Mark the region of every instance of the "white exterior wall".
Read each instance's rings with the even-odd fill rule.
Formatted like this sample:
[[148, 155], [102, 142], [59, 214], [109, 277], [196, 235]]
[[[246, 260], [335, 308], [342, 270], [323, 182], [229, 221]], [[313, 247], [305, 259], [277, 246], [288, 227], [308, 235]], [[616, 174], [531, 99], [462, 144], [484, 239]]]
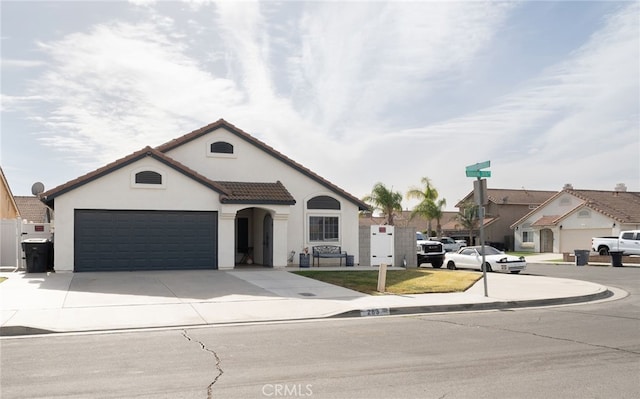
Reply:
[[[223, 129], [218, 129], [213, 132], [202, 136], [167, 152], [167, 155], [212, 180], [221, 181], [281, 182], [296, 200], [296, 205], [288, 206], [287, 241], [283, 247], [278, 249], [274, 246], [274, 266], [284, 266], [289, 252], [296, 251], [294, 262], [297, 262], [297, 255], [306, 247], [322, 244], [308, 242], [308, 219], [309, 215], [340, 215], [340, 240], [337, 244], [350, 255], [354, 255], [354, 262], [359, 264], [358, 229], [358, 206], [329, 190], [321, 184], [237, 136]], [[316, 210], [306, 211], [306, 201], [318, 195], [327, 195], [339, 201], [341, 205], [341, 211]], [[210, 144], [218, 141], [224, 141], [234, 145], [234, 154], [223, 154], [215, 156], [209, 154]], [[261, 242], [262, 226], [254, 226], [254, 243]], [[274, 236], [284, 229], [277, 230], [277, 212], [272, 214], [274, 221]], [[261, 263], [261, 252], [254, 249], [255, 261]], [[274, 210], [275, 206], [257, 205], [261, 208]]]
[[[156, 210], [218, 211], [220, 206], [218, 193], [154, 159], [147, 157], [132, 164], [121, 168], [55, 198], [55, 216], [54, 263], [56, 271], [73, 271], [74, 261], [74, 209]], [[161, 188], [136, 188], [132, 182], [132, 175], [141, 170], [153, 170], [163, 175], [163, 184]], [[219, 245], [219, 251], [224, 251]]]

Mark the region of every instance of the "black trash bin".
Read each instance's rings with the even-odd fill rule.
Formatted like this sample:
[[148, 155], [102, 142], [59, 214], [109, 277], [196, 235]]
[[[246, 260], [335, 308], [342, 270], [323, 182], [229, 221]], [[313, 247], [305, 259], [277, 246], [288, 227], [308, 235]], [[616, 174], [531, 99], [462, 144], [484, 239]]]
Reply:
[[614, 267], [621, 267], [623, 266], [622, 259], [623, 252], [621, 251], [610, 251], [609, 253], [611, 257], [611, 266]]
[[584, 266], [588, 264], [590, 250], [574, 250], [576, 267], [577, 266]]
[[53, 243], [47, 239], [34, 238], [23, 240], [21, 243], [25, 256], [26, 262], [26, 273], [42, 273], [53, 270]]
[[309, 268], [310, 266], [310, 256], [311, 255], [302, 253], [300, 254], [299, 255], [299, 267], [302, 268]]
[[354, 255], [347, 255], [346, 258], [346, 266], [354, 266]]

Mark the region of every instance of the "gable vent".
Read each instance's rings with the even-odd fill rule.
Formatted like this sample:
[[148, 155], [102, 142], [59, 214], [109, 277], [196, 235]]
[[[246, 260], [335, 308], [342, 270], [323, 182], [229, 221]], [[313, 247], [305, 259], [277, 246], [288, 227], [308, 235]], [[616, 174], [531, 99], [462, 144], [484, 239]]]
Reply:
[[210, 150], [211, 153], [232, 154], [234, 153], [234, 149], [232, 144], [225, 142], [220, 141], [220, 142], [211, 143]]
[[135, 184], [155, 184], [162, 185], [162, 175], [156, 172], [152, 171], [144, 171], [136, 173], [135, 178]]

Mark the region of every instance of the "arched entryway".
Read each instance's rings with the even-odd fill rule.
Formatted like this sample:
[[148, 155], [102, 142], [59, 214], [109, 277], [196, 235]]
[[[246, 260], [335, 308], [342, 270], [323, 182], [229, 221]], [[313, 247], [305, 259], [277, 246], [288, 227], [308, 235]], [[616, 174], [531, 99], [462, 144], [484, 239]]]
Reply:
[[273, 267], [274, 263], [274, 220], [271, 211], [265, 208], [253, 207], [237, 210], [235, 220], [235, 265], [240, 267], [255, 266]]
[[553, 252], [553, 240], [554, 242], [553, 231], [550, 229], [544, 229], [540, 230], [540, 252], [543, 253], [548, 253]]

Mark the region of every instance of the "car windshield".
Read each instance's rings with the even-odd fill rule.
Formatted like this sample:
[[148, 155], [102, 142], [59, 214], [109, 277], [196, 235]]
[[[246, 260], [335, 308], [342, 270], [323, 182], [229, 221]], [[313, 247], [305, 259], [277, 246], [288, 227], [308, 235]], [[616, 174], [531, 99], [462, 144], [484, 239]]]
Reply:
[[[493, 247], [487, 246], [485, 246], [484, 250], [484, 254], [487, 255], [492, 255], [501, 254], [502, 252]], [[478, 253], [482, 254], [482, 247], [477, 247]]]
[[426, 240], [425, 236], [421, 233], [420, 232], [416, 232], [416, 240], [418, 241], [422, 241]]

